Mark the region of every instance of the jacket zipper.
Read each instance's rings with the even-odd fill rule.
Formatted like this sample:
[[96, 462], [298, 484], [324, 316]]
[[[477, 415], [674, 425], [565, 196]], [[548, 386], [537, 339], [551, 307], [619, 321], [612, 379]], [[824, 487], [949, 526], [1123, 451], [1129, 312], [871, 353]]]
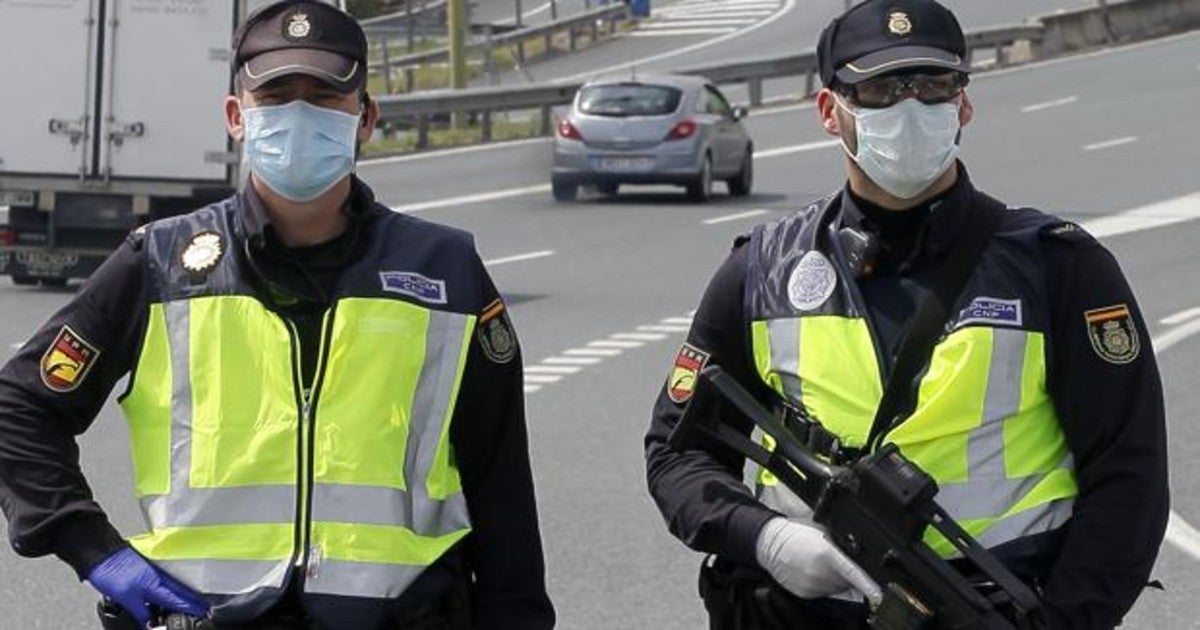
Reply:
[[[321, 555], [318, 549], [315, 553], [310, 544], [310, 528], [313, 476], [314, 442], [317, 404], [332, 333], [332, 323], [336, 309], [336, 303], [323, 315], [317, 362], [310, 387], [304, 388], [302, 380], [299, 334], [294, 323], [285, 318], [295, 350], [293, 360], [293, 375], [300, 416], [299, 436], [297, 452], [298, 465], [298, 496], [294, 535], [294, 548], [292, 565], [310, 575], [314, 574]], [[309, 566], [311, 559], [313, 566]]]

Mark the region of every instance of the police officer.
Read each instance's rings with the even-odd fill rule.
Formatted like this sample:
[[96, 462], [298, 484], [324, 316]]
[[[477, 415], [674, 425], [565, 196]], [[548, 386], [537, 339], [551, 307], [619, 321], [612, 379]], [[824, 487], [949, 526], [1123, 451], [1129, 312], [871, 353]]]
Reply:
[[[380, 113], [366, 93], [367, 42], [359, 24], [338, 9], [314, 0], [287, 0], [253, 14], [235, 36], [238, 93], [224, 101], [229, 134], [243, 144], [250, 178], [241, 194], [187, 215], [153, 222], [131, 235], [68, 305], [50, 319], [0, 372], [0, 496], [15, 551], [24, 556], [57, 555], [107, 598], [145, 627], [153, 615], [172, 612], [209, 617], [214, 628], [552, 628], [555, 614], [547, 595], [524, 420], [520, 351], [506, 310], [467, 233], [390, 212], [353, 173], [358, 144], [368, 139]], [[75, 437], [88, 428], [118, 378], [133, 373], [120, 402], [129, 423], [136, 492], [148, 530], [124, 540], [94, 500], [81, 471]]]
[[[817, 54], [824, 87], [816, 100], [822, 128], [841, 140], [848, 181], [842, 191], [739, 239], [707, 289], [654, 413], [646, 444], [649, 488], [672, 532], [692, 548], [718, 556], [702, 570], [702, 588], [715, 628], [863, 628], [866, 605], [880, 600], [880, 586], [830, 543], [797, 498], [767, 475], [758, 475], [753, 494], [742, 483], [743, 459], [718, 445], [680, 453], [666, 443], [694, 389], [694, 375], [706, 364], [719, 364], [766, 404], [781, 398], [808, 411], [820, 423], [810, 429], [828, 457], [847, 457], [865, 449], [908, 322], [956, 249], [989, 207], [998, 223], [987, 237], [923, 365], [906, 391], [910, 405], [896, 422], [882, 424], [881, 440], [895, 444], [940, 484], [939, 503], [1042, 597], [1052, 628], [1111, 628], [1118, 625], [1145, 585], [1164, 533], [1168, 510], [1164, 409], [1160, 381], [1142, 315], [1114, 257], [1081, 228], [1033, 209], [1004, 207], [976, 190], [957, 156], [962, 131], [974, 114], [966, 90], [970, 69], [963, 33], [953, 14], [933, 0], [866, 0], [832, 22], [822, 33]], [[750, 434], [747, 420], [723, 418]], [[952, 549], [935, 541], [934, 550], [949, 558]]]

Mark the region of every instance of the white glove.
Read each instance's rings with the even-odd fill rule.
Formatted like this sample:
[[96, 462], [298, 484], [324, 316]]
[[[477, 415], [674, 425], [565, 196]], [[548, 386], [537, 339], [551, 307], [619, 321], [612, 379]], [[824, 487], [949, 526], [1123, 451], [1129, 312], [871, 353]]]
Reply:
[[811, 599], [833, 596], [852, 589], [864, 594], [874, 607], [882, 600], [882, 592], [878, 584], [831, 542], [819, 528], [791, 521], [782, 517], [776, 517], [765, 524], [758, 536], [756, 547], [756, 560], [779, 584], [800, 598]]

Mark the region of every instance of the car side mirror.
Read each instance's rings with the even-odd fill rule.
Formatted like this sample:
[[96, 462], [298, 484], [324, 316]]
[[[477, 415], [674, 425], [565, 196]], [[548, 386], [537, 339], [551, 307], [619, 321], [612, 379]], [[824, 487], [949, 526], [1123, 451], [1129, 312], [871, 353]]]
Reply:
[[748, 116], [749, 111], [745, 108], [739, 106], [732, 109], [731, 115], [734, 121], [738, 121]]

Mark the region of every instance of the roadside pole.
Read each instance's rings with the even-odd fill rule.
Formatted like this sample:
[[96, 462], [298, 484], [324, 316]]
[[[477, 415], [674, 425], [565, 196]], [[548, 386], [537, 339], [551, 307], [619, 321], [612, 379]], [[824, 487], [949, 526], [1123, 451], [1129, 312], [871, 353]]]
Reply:
[[[465, 55], [465, 33], [466, 9], [465, 0], [447, 0], [447, 23], [449, 37], [450, 73], [450, 88], [457, 90], [465, 88], [467, 84], [467, 67]], [[462, 127], [464, 122], [462, 113], [453, 113], [451, 119], [452, 127], [457, 129]]]

